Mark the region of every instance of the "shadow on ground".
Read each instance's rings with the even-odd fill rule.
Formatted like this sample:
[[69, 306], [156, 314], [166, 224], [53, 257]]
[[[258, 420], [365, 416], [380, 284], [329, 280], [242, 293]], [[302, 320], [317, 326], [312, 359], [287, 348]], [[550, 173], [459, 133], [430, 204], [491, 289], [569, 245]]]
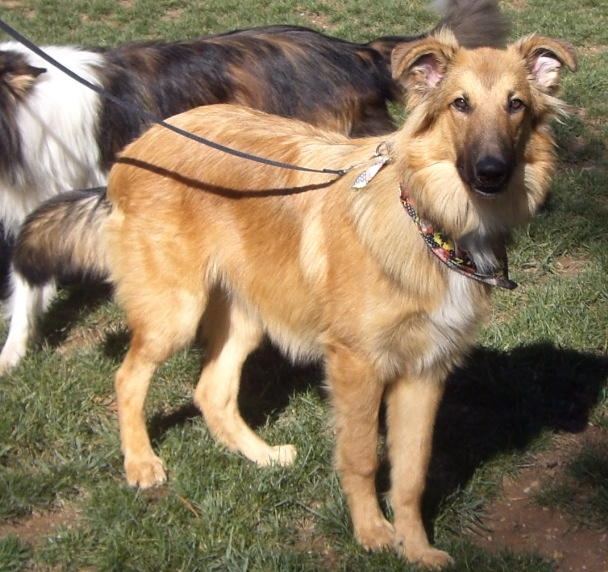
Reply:
[[110, 299], [112, 291], [111, 287], [108, 283], [84, 282], [64, 285], [62, 295], [54, 301], [47, 312], [42, 316], [38, 333], [38, 338], [50, 347], [57, 348], [65, 342], [74, 326], [78, 323], [81, 318], [91, 313]]
[[426, 506], [429, 513], [435, 512], [441, 500], [458, 488], [465, 485], [479, 466], [499, 454], [525, 449], [545, 430], [574, 433], [585, 431], [592, 410], [601, 400], [608, 376], [608, 358], [555, 347], [548, 342], [515, 348], [507, 353], [480, 348], [473, 352], [465, 367], [451, 375], [436, 425], [434, 451], [430, 470]]
[[[455, 372], [449, 379], [446, 393], [437, 418], [434, 447], [425, 502], [425, 512], [431, 520], [441, 501], [466, 484], [478, 467], [499, 454], [524, 449], [545, 430], [576, 433], [586, 429], [592, 409], [599, 403], [608, 375], [608, 358], [556, 347], [548, 342], [516, 348], [508, 352], [478, 348], [472, 354], [465, 367]], [[269, 343], [249, 357], [245, 365], [239, 404], [244, 417], [254, 427], [263, 424], [287, 406], [291, 395], [314, 388], [322, 393], [323, 370], [319, 365], [293, 367]], [[190, 404], [168, 414], [154, 416], [149, 424], [153, 438], [162, 440], [164, 433], [172, 426], [187, 422], [201, 414]], [[378, 478], [378, 487], [382, 492], [389, 487], [388, 468], [385, 462]]]

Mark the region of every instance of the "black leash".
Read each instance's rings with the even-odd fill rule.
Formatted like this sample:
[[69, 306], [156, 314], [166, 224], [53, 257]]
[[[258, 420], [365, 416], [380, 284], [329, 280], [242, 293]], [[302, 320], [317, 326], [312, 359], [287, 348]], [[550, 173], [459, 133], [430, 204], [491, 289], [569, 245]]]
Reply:
[[16, 30], [0, 19], [0, 29], [46, 61], [79, 83], [92, 90], [113, 103], [124, 108], [129, 111], [138, 115], [148, 122], [158, 124], [180, 135], [218, 150], [237, 157], [271, 166], [298, 171], [327, 174], [341, 176], [347, 173], [349, 169], [317, 169], [299, 166], [257, 156], [222, 145], [172, 125], [161, 119], [115, 96], [100, 86], [92, 83], [77, 74], [56, 60], [31, 41]]

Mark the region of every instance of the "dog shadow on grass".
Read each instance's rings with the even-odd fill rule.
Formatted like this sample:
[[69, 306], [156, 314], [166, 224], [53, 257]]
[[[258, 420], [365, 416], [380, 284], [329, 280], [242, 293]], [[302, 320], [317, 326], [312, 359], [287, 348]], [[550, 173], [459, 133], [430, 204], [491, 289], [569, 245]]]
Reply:
[[[608, 357], [559, 348], [549, 342], [539, 342], [505, 352], [479, 347], [470, 355], [466, 365], [451, 375], [437, 418], [433, 453], [424, 505], [427, 521], [432, 522], [442, 501], [455, 491], [464, 487], [479, 467], [497, 455], [525, 449], [545, 430], [575, 433], [583, 431], [587, 427], [591, 412], [601, 399], [608, 375]], [[244, 367], [239, 404], [244, 418], [253, 427], [261, 426], [285, 409], [293, 395], [312, 390], [326, 397], [323, 387], [324, 374], [321, 365], [294, 366], [287, 362], [272, 345], [265, 344], [250, 356]], [[148, 426], [153, 441], [162, 441], [164, 435], [170, 428], [201, 417], [194, 404], [190, 403], [168, 413], [153, 415]], [[386, 492], [390, 485], [388, 464], [383, 462], [378, 477], [379, 493]]]
[[53, 348], [57, 348], [63, 345], [69, 337], [74, 328], [83, 318], [92, 313], [110, 299], [112, 294], [112, 288], [108, 283], [87, 282], [81, 282], [62, 285], [62, 292], [58, 299], [54, 300], [50, 307], [41, 320], [37, 334], [38, 340]]
[[608, 357], [559, 348], [548, 342], [541, 342], [504, 352], [479, 347], [470, 356], [465, 366], [450, 377], [436, 424], [434, 446], [425, 501], [425, 511], [430, 518], [435, 514], [442, 500], [458, 489], [464, 487], [479, 466], [500, 454], [525, 450], [544, 430], [571, 433], [581, 433], [588, 425], [591, 411], [601, 400], [608, 376]]

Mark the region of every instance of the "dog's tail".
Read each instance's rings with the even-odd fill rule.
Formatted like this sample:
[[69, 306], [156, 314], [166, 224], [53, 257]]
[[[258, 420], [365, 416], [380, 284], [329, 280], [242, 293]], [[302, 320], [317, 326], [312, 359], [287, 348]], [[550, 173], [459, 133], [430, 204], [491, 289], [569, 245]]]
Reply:
[[434, 0], [433, 5], [444, 16], [432, 32], [435, 32], [445, 27], [450, 28], [458, 40], [459, 44], [467, 48], [473, 48], [482, 46], [497, 47], [504, 47], [510, 27], [509, 21], [505, 15], [501, 13], [498, 4], [498, 0]]
[[393, 36], [384, 36], [369, 42], [368, 46], [378, 51], [389, 61], [392, 50], [399, 43], [421, 39], [444, 28], [450, 28], [462, 47], [473, 48], [482, 46], [497, 47], [504, 47], [506, 42], [510, 27], [508, 19], [499, 9], [499, 0], [434, 0], [431, 4], [442, 16], [440, 22], [429, 32], [415, 37]]
[[89, 280], [102, 281], [108, 278], [108, 270], [100, 236], [103, 225], [112, 208], [106, 197], [106, 189], [103, 187], [62, 193], [43, 203], [26, 218], [17, 237], [13, 257], [13, 269], [32, 287], [44, 285], [54, 280]]

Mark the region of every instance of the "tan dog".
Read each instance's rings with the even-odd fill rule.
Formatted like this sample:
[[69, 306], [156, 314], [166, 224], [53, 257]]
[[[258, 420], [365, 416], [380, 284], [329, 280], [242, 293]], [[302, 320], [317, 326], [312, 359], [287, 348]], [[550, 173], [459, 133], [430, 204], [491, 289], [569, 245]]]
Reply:
[[[297, 122], [238, 107], [220, 105], [196, 109], [172, 118], [175, 125], [246, 152], [313, 168], [353, 168], [343, 177], [300, 172], [260, 165], [200, 145], [156, 126], [127, 148], [110, 174], [108, 196], [112, 205], [105, 232], [111, 276], [132, 333], [131, 346], [116, 378], [121, 437], [128, 482], [146, 488], [166, 481], [164, 465], [151, 448], [142, 411], [149, 383], [158, 364], [192, 341], [203, 318], [208, 358], [194, 397], [216, 439], [261, 465], [291, 463], [296, 455], [292, 445], [269, 446], [251, 431], [239, 414], [237, 403], [241, 365], [266, 333], [292, 359], [324, 359], [334, 412], [337, 437], [335, 461], [351, 512], [356, 538], [367, 549], [397, 548], [407, 559], [432, 567], [450, 563], [449, 555], [430, 546], [421, 518], [420, 505], [431, 448], [432, 431], [446, 376], [471, 347], [479, 324], [487, 310], [491, 287], [482, 282], [513, 285], [496, 270], [503, 259], [505, 238], [512, 227], [527, 220], [545, 198], [554, 165], [553, 143], [548, 124], [564, 105], [555, 97], [560, 66], [576, 69], [575, 57], [569, 45], [539, 36], [529, 36], [502, 51], [489, 48], [462, 50], [448, 31], [395, 49], [391, 67], [410, 95], [409, 116], [400, 131], [387, 137], [351, 139]], [[391, 464], [393, 524], [384, 518], [375, 492], [379, 408], [383, 397], [387, 404], [388, 453]], [[436, 232], [448, 234], [455, 246]]]

